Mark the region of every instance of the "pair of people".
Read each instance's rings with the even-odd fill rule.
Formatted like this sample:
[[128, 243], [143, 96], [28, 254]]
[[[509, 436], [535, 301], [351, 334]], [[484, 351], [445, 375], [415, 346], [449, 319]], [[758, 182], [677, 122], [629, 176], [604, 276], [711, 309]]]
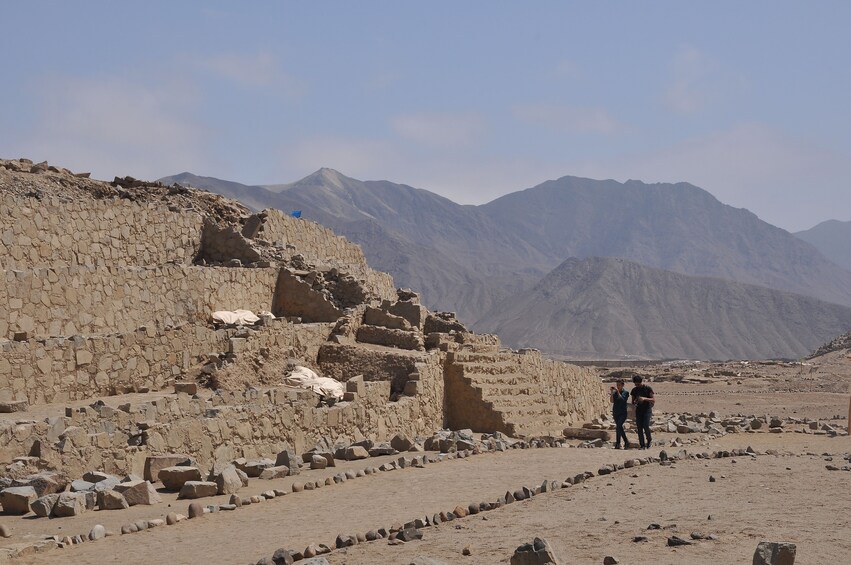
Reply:
[[654, 393], [651, 387], [643, 384], [643, 378], [637, 374], [633, 378], [634, 387], [630, 393], [624, 390], [624, 379], [619, 379], [610, 391], [610, 400], [613, 405], [613, 415], [616, 426], [616, 438], [615, 449], [621, 449], [621, 440], [623, 440], [625, 449], [629, 449], [631, 445], [625, 434], [624, 425], [627, 418], [627, 411], [630, 398], [635, 407], [635, 417], [640, 449], [651, 447], [651, 434], [650, 427], [652, 415], [652, 408], [655, 401]]

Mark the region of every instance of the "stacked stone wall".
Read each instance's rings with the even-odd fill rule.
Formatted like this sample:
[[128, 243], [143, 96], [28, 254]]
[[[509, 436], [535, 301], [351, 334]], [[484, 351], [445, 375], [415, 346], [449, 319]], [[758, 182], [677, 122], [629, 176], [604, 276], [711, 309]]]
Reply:
[[127, 333], [101, 337], [48, 338], [44, 340], [10, 341], [0, 342], [0, 401], [26, 400], [32, 405], [70, 401], [134, 392], [157, 391], [168, 387], [200, 363], [209, 353], [228, 353], [231, 339], [243, 342], [238, 353], [239, 358], [256, 356], [264, 348], [291, 356], [315, 359], [318, 349], [327, 339], [331, 327], [327, 324], [294, 325], [283, 320], [276, 320], [270, 325], [252, 333], [249, 338], [235, 338], [236, 330], [186, 324], [178, 328], [160, 331], [147, 328]]
[[218, 310], [248, 309], [255, 311], [270, 310], [278, 273], [277, 268], [217, 268], [180, 265], [165, 265], [154, 267], [109, 267], [67, 266], [4, 272], [0, 292], [0, 337], [11, 338], [20, 330], [34, 337], [72, 336], [77, 334], [94, 335], [131, 332], [141, 327], [167, 328], [190, 322], [207, 322], [212, 312]]
[[122, 266], [132, 265], [147, 266], [173, 262], [190, 264], [199, 250], [202, 219], [200, 214], [190, 211], [174, 211], [162, 204], [138, 203], [123, 199], [62, 201], [57, 198], [41, 199], [25, 198], [4, 194], [0, 204], [0, 265], [4, 269], [26, 269], [43, 266], [70, 265], [101, 266], [109, 265]]
[[538, 351], [530, 351], [517, 356], [520, 374], [527, 375], [537, 383], [541, 391], [555, 406], [560, 416], [564, 417], [567, 422], [572, 424], [588, 421], [609, 411], [608, 399], [598, 377], [591, 369], [543, 358]]
[[368, 438], [382, 442], [400, 432], [413, 436], [430, 434], [444, 425], [443, 404], [434, 400], [442, 397], [439, 360], [435, 357], [420, 367], [421, 394], [390, 401], [390, 382], [364, 382], [364, 390], [355, 400], [330, 407], [317, 407], [313, 392], [278, 387], [264, 392], [225, 393], [208, 400], [180, 394], [133, 406], [69, 409], [69, 415], [20, 424], [9, 420], [0, 421], [0, 463], [7, 463], [23, 453], [32, 453], [42, 458], [47, 466], [62, 468], [73, 477], [92, 468], [118, 474], [131, 473], [141, 474], [145, 456], [177, 452], [190, 454], [207, 469], [216, 461], [228, 461], [238, 457], [273, 457], [287, 445], [302, 453], [323, 437], [350, 441]]
[[342, 271], [366, 282], [367, 288], [381, 299], [396, 300], [396, 289], [392, 278], [389, 274], [373, 270], [368, 264], [360, 246], [335, 233], [331, 230], [314, 222], [292, 217], [276, 209], [267, 209], [262, 212], [265, 216], [262, 229], [256, 237], [288, 248], [292, 254], [303, 254], [308, 261], [338, 268]]

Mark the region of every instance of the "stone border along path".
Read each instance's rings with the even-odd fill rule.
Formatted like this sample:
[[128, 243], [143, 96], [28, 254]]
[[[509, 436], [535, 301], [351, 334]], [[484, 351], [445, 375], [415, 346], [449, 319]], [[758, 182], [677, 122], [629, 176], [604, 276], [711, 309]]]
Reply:
[[[453, 510], [394, 524], [389, 530], [382, 528], [355, 535], [340, 534], [333, 545], [338, 549], [364, 542], [387, 538], [394, 545], [422, 537], [421, 529], [436, 524], [495, 509], [517, 500], [524, 500], [536, 495], [580, 483], [595, 476], [594, 471], [585, 471], [567, 479], [561, 483], [547, 480], [537, 487], [524, 486], [514, 491], [509, 491], [493, 503], [485, 502], [456, 506]], [[653, 463], [668, 465], [677, 460], [718, 458], [767, 455], [791, 455], [770, 450], [760, 453], [748, 448], [689, 454], [684, 450], [669, 458], [664, 450], [660, 451], [660, 456], [628, 459], [621, 464], [605, 464], [597, 470], [596, 476], [603, 476], [623, 470]], [[68, 547], [90, 540], [94, 541], [113, 534], [98, 525], [88, 534], [64, 536], [60, 542], [57, 535], [36, 544], [20, 544], [27, 546], [0, 554], [0, 560], [29, 556], [58, 547]], [[429, 463], [465, 458], [480, 453], [491, 453], [487, 450], [476, 453], [471, 450], [457, 453], [418, 456], [410, 460], [402, 455], [397, 461], [382, 464], [380, 468], [370, 467], [357, 471], [347, 471], [357, 478], [376, 473], [379, 469], [386, 471], [407, 468], [422, 468]], [[285, 555], [300, 559], [334, 552], [332, 548], [323, 543], [310, 543], [303, 552], [295, 552], [281, 548], [275, 554], [282, 559]], [[204, 506], [197, 501], [190, 504], [190, 514], [194, 505], [196, 518], [208, 513], [240, 508], [238, 503]], [[144, 521], [144, 526], [134, 531], [154, 528], [164, 524], [171, 525], [184, 520], [185, 516], [172, 513], [166, 519], [138, 520], [133, 524], [139, 525]], [[285, 495], [287, 491], [271, 490], [264, 492], [262, 496], [251, 496], [246, 504], [263, 502]], [[319, 488], [345, 482], [350, 479], [346, 471], [327, 478]], [[527, 446], [520, 442], [515, 450], [530, 447], [550, 447], [545, 442], [535, 442]], [[295, 482], [293, 493], [311, 490], [302, 488], [304, 483]], [[257, 562], [263, 564], [273, 563], [272, 559], [264, 558]], [[419, 460], [419, 465], [414, 465], [414, 460]], [[314, 481], [313, 489], [318, 488]]]
[[[380, 528], [363, 534], [349, 535], [340, 534], [334, 544], [338, 549], [362, 542], [383, 539], [396, 540], [401, 531], [418, 529], [442, 522], [498, 508], [515, 500], [522, 500], [541, 493], [569, 486], [595, 475], [591, 470], [560, 482], [550, 480], [535, 488], [524, 486], [513, 492], [508, 492], [494, 503], [480, 502], [476, 508], [474, 504], [457, 506], [451, 511], [395, 524], [390, 529]], [[424, 454], [410, 458], [403, 455], [394, 461], [382, 463], [379, 467], [369, 466], [355, 471], [351, 470], [343, 471], [322, 481], [295, 481], [292, 486], [292, 493], [308, 491], [377, 473], [406, 468], [422, 468], [428, 464], [486, 453], [497, 453], [504, 450], [489, 449], [486, 444], [479, 443], [475, 449], [434, 455]], [[94, 541], [116, 534], [97, 524], [90, 532], [77, 535], [54, 535], [37, 542], [26, 542], [0, 549], [0, 561], [44, 552], [56, 548], [67, 548], [89, 541]], [[265, 502], [289, 494], [285, 489], [268, 489], [258, 495], [242, 498], [237, 494], [231, 496], [228, 504], [216, 504], [204, 505], [196, 500], [189, 505], [189, 518], [220, 511], [232, 511], [244, 506]], [[139, 520], [121, 527], [121, 534], [128, 534], [185, 521], [187, 516], [171, 512], [163, 519]], [[586, 442], [573, 447], [561, 438], [545, 437], [526, 440], [516, 440], [506, 450], [552, 447], [578, 448], [595, 447]], [[666, 465], [667, 456], [664, 448], [660, 453], [666, 456], [628, 459], [621, 465], [609, 464], [598, 469], [597, 475], [603, 475], [629, 468], [654, 462]], [[673, 460], [686, 458], [699, 459], [739, 456], [756, 456], [760, 454], [748, 448], [748, 450], [735, 449], [689, 455], [681, 449]], [[333, 551], [329, 546], [321, 544], [311, 544], [302, 552], [280, 549], [300, 559]], [[697, 443], [708, 437], [700, 435], [683, 443]], [[780, 455], [774, 450], [766, 450], [765, 455]], [[835, 465], [826, 465], [827, 470], [840, 470]], [[681, 442], [668, 447], [673, 448], [683, 447]], [[405, 538], [413, 532], [409, 532], [401, 536]], [[848, 465], [841, 470], [851, 470]]]
[[[397, 460], [383, 463], [379, 467], [371, 466], [356, 471], [350, 470], [343, 471], [322, 481], [294, 481], [291, 490], [292, 494], [318, 489], [324, 486], [332, 486], [369, 475], [406, 468], [422, 468], [426, 465], [456, 459], [461, 459], [485, 453], [497, 453], [501, 451], [521, 449], [571, 447], [564, 438], [543, 437], [524, 440], [515, 440], [505, 450], [488, 449], [487, 445], [480, 443], [473, 449], [434, 455], [425, 454], [411, 458], [400, 456]], [[196, 500], [189, 504], [187, 515], [172, 512], [167, 515], [165, 520], [159, 518], [148, 520], [141, 519], [121, 527], [121, 534], [126, 535], [143, 531], [165, 525], [173, 525], [188, 519], [199, 518], [205, 514], [223, 511], [232, 511], [242, 507], [261, 503], [288, 495], [288, 491], [280, 489], [268, 489], [261, 494], [243, 498], [236, 494], [231, 495], [229, 503], [204, 505]], [[73, 535], [66, 534], [49, 536], [42, 541], [19, 544], [10, 548], [0, 548], [0, 560], [6, 560], [44, 552], [54, 549], [65, 549], [90, 541], [96, 541], [116, 534], [99, 524], [93, 527], [90, 532]], [[315, 549], [327, 547], [323, 544], [312, 544], [301, 555], [300, 559], [322, 554], [328, 551], [306, 555], [311, 546]], [[388, 537], [387, 532], [382, 527], [383, 537]], [[397, 530], [391, 529], [391, 533], [395, 534]]]
[[[423, 538], [421, 530], [440, 523], [448, 522], [500, 508], [516, 501], [521, 501], [546, 493], [580, 484], [596, 476], [604, 476], [617, 472], [654, 463], [662, 465], [671, 465], [673, 461], [689, 459], [714, 459], [734, 457], [755, 457], [766, 454], [760, 454], [750, 448], [737, 449], [716, 451], [711, 453], [689, 454], [683, 449], [671, 458], [664, 449], [656, 456], [628, 459], [621, 464], [608, 464], [600, 467], [595, 475], [595, 471], [587, 471], [568, 478], [562, 482], [546, 479], [539, 486], [531, 487], [524, 485], [512, 492], [508, 491], [494, 502], [471, 503], [466, 506], [459, 504], [452, 510], [438, 513], [391, 526], [389, 530], [383, 527], [370, 530], [366, 533], [346, 534], [338, 534], [334, 544], [337, 550], [363, 543], [387, 539], [393, 545]], [[277, 549], [273, 557], [264, 557], [257, 561], [256, 565], [275, 565], [279, 563], [290, 563], [331, 553], [335, 550], [323, 543], [312, 543], [301, 552], [284, 548]], [[530, 447], [551, 447], [547, 445], [530, 445]], [[439, 462], [448, 458], [441, 458], [433, 462]], [[462, 451], [458, 456], [465, 457], [472, 454], [461, 455]]]

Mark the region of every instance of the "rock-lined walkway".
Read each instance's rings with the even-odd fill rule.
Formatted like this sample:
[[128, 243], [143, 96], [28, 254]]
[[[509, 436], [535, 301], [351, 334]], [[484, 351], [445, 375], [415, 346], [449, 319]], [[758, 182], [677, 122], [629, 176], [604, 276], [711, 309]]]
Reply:
[[[373, 475], [308, 492], [294, 493], [278, 499], [232, 512], [220, 512], [192, 520], [131, 535], [113, 536], [97, 542], [49, 552], [35, 558], [22, 558], [20, 563], [143, 563], [161, 560], [163, 547], [168, 547], [168, 560], [173, 563], [209, 562], [224, 563], [244, 563], [272, 553], [280, 547], [303, 548], [312, 543], [325, 543], [333, 547], [336, 534], [363, 532], [451, 509], [461, 503], [488, 501], [522, 485], [540, 485], [544, 479], [559, 480], [605, 464], [622, 462], [624, 455], [618, 451], [563, 448], [546, 448], [492, 453]], [[295, 479], [264, 482], [263, 489], [288, 487], [294, 482], [303, 482], [315, 475], [317, 480], [336, 474], [330, 470], [304, 472]], [[170, 511], [185, 512], [187, 504], [174, 502]], [[108, 519], [126, 521], [128, 517], [111, 518], [122, 513], [104, 513]], [[66, 522], [65, 528], [86, 529]], [[360, 468], [355, 464], [341, 468]], [[115, 523], [108, 528], [116, 530]]]

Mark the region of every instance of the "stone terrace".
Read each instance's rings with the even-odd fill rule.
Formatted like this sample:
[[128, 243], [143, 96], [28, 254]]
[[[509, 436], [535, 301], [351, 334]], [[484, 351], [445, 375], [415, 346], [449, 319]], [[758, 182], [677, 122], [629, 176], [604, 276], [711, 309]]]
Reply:
[[[68, 481], [90, 470], [124, 476], [141, 475], [148, 458], [178, 453], [212, 476], [234, 462], [267, 465], [288, 452], [310, 455], [310, 448], [385, 442], [392, 437], [425, 437], [446, 426], [522, 436], [559, 435], [565, 426], [585, 423], [608, 411], [600, 381], [590, 370], [545, 360], [535, 351], [502, 351], [497, 337], [471, 334], [449, 313], [428, 312], [414, 292], [395, 289], [390, 276], [370, 269], [360, 248], [321, 226], [269, 209], [254, 215], [238, 203], [196, 189], [118, 178], [106, 184], [49, 164], [20, 160], [0, 160], [0, 451], [4, 485], [56, 471]], [[309, 391], [281, 385], [293, 363], [346, 383], [345, 397], [332, 403]], [[261, 315], [258, 324], [232, 327], [212, 322], [213, 311], [247, 309]]]

